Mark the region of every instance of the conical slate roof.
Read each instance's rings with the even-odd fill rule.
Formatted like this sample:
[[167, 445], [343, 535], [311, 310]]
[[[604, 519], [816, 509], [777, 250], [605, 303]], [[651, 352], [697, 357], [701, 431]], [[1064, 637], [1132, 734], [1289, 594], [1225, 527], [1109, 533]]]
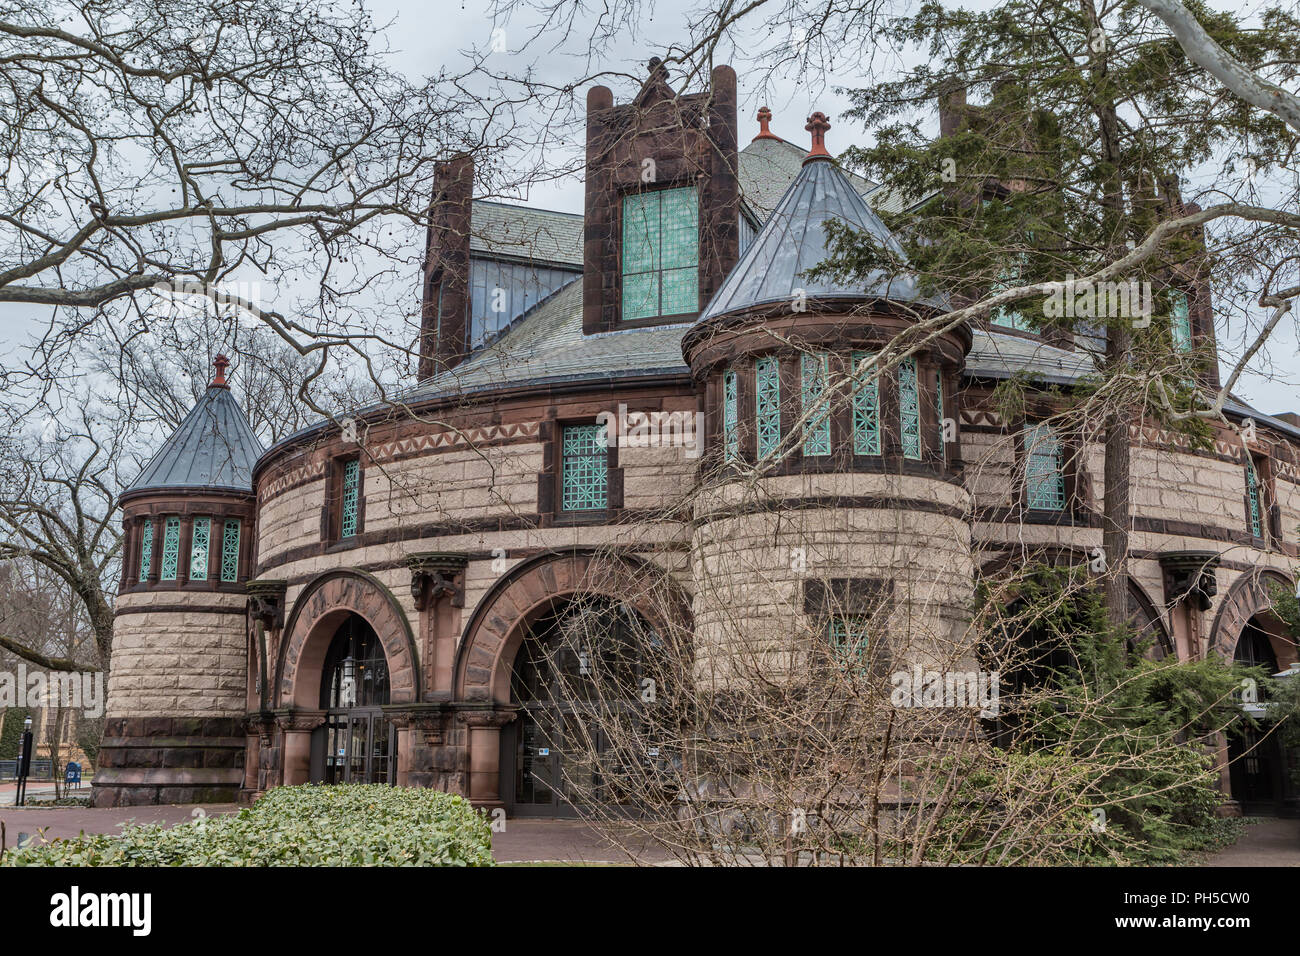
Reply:
[[194, 490], [252, 492], [252, 468], [264, 451], [224, 379], [224, 358], [218, 357], [218, 375], [195, 407], [124, 493], [129, 494], [147, 490], [189, 489]]
[[775, 210], [701, 314], [701, 322], [723, 314], [792, 300], [799, 289], [809, 298], [882, 299], [946, 309], [946, 302], [921, 298], [913, 276], [874, 273], [865, 283], [842, 283], [811, 279], [803, 274], [827, 258], [825, 223], [834, 218], [875, 237], [881, 244], [903, 258], [903, 249], [830, 156], [812, 153], [777, 204]]

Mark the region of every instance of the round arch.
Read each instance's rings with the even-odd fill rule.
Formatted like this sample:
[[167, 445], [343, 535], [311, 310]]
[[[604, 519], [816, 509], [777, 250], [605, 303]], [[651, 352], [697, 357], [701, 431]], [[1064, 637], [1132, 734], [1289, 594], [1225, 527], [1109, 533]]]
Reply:
[[324, 573], [311, 581], [299, 596], [287, 621], [276, 664], [277, 679], [274, 706], [318, 710], [322, 671], [331, 640], [344, 620], [352, 613], [362, 618], [376, 631], [387, 658], [391, 703], [414, 703], [420, 697], [418, 659], [413, 631], [405, 614], [393, 594], [375, 577], [359, 570], [343, 569]]
[[[1216, 613], [1212, 629], [1211, 648], [1225, 659], [1232, 660], [1239, 640], [1246, 627], [1257, 614], [1277, 626], [1265, 627], [1275, 642], [1282, 639], [1281, 623], [1272, 612], [1273, 602], [1272, 587], [1280, 585], [1294, 592], [1295, 582], [1282, 572], [1270, 569], [1253, 569], [1242, 574], [1226, 593]], [[1279, 662], [1284, 657], [1279, 653]]]
[[598, 555], [589, 549], [564, 552], [547, 552], [525, 561], [503, 576], [479, 603], [464, 632], [455, 662], [455, 688], [457, 700], [510, 703], [510, 678], [515, 657], [529, 629], [559, 598], [576, 593], [610, 596], [628, 604], [654, 628], [665, 629], [676, 626], [690, 629], [690, 604], [681, 588], [661, 569], [640, 558], [624, 555]]
[[1151, 637], [1154, 642], [1151, 653], [1156, 655], [1158, 659], [1175, 656], [1174, 644], [1164, 617], [1138, 581], [1130, 575], [1128, 579], [1128, 616], [1140, 638]]

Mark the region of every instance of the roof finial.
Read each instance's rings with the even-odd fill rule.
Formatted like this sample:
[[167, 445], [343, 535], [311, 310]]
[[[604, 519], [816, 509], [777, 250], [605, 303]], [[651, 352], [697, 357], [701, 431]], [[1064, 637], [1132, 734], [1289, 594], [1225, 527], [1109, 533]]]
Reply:
[[224, 354], [220, 354], [215, 357], [213, 364], [215, 369], [215, 376], [211, 383], [210, 387], [214, 387], [229, 388], [226, 378], [226, 370], [231, 364], [228, 359]]
[[833, 158], [826, 148], [824, 139], [825, 133], [831, 126], [827, 116], [819, 111], [813, 113], [809, 118], [805, 128], [812, 133], [812, 146], [804, 162], [820, 157]]
[[764, 106], [759, 109], [756, 117], [760, 125], [760, 132], [754, 137], [754, 141], [762, 139], [770, 139], [781, 141], [779, 137], [774, 134], [770, 131], [769, 126], [772, 116], [771, 110], [768, 107]]

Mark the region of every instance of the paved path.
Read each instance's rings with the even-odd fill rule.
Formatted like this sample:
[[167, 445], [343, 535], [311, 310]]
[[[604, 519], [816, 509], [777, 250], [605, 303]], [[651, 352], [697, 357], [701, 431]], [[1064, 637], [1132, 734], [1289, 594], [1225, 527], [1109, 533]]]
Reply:
[[1209, 858], [1202, 865], [1212, 867], [1242, 866], [1247, 867], [1300, 867], [1300, 819], [1261, 818], [1248, 824], [1235, 844], [1220, 851]]

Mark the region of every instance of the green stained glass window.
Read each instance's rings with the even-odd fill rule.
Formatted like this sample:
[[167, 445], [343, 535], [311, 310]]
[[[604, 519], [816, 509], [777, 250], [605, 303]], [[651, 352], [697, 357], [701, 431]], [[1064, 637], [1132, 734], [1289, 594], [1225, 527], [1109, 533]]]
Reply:
[[627, 195], [622, 204], [622, 318], [632, 320], [698, 312], [698, 196], [693, 186]]
[[774, 452], [779, 447], [782, 435], [781, 430], [780, 366], [778, 358], [768, 356], [758, 360], [755, 365], [756, 391], [755, 405], [757, 441], [757, 454], [760, 459]]
[[898, 365], [898, 383], [901, 447], [905, 458], [916, 460], [921, 459], [921, 441], [920, 408], [917, 372], [915, 360], [909, 356]]
[[142, 533], [140, 567], [139, 581], [143, 582], [147, 581], [151, 570], [154, 541], [154, 525], [152, 519], [146, 519], [143, 526]]
[[724, 375], [723, 423], [724, 443], [724, 455], [729, 460], [737, 459], [739, 448], [738, 423], [738, 394], [737, 377], [735, 371], [727, 371]]
[[859, 669], [868, 662], [870, 617], [858, 615], [838, 615], [831, 618], [828, 628], [828, 639], [833, 656], [837, 663]]
[[1258, 476], [1253, 460], [1248, 454], [1246, 462], [1246, 476], [1249, 528], [1253, 536], [1263, 538], [1262, 506]]
[[160, 581], [176, 581], [178, 573], [180, 533], [180, 517], [167, 517], [164, 523], [164, 534], [160, 574]]
[[947, 462], [947, 444], [945, 430], [945, 419], [943, 374], [941, 369], [937, 369], [935, 374], [936, 390], [936, 412], [939, 424], [941, 450], [944, 462]]
[[221, 581], [229, 583], [238, 581], [241, 529], [241, 519], [227, 519], [224, 524], [222, 546]]
[[1169, 294], [1170, 298], [1171, 333], [1174, 350], [1181, 352], [1191, 351], [1192, 346], [1192, 338], [1189, 300], [1187, 294], [1180, 290], [1171, 290]]
[[805, 423], [803, 450], [804, 456], [824, 456], [830, 454], [830, 425], [829, 406], [826, 394], [828, 386], [828, 355], [824, 353], [801, 355], [802, 410], [806, 414], [812, 411], [812, 416]]
[[189, 575], [190, 580], [207, 580], [211, 525], [211, 518], [197, 518], [193, 521]]
[[342, 511], [340, 527], [340, 537], [345, 538], [354, 536], [357, 531], [360, 474], [359, 459], [352, 459], [346, 463], [344, 467], [342, 487]]
[[1065, 509], [1066, 497], [1063, 452], [1060, 441], [1052, 427], [1046, 424], [1028, 426], [1024, 433], [1026, 469], [1027, 503], [1029, 508], [1034, 509], [1059, 511]]
[[608, 455], [604, 425], [566, 425], [562, 432], [561, 508], [566, 511], [597, 510], [607, 508], [608, 480]]
[[851, 355], [855, 378], [855, 390], [853, 398], [853, 431], [854, 455], [881, 455], [880, 435], [878, 379], [870, 378], [875, 370], [859, 371], [858, 365], [872, 357], [869, 353], [855, 352]]

